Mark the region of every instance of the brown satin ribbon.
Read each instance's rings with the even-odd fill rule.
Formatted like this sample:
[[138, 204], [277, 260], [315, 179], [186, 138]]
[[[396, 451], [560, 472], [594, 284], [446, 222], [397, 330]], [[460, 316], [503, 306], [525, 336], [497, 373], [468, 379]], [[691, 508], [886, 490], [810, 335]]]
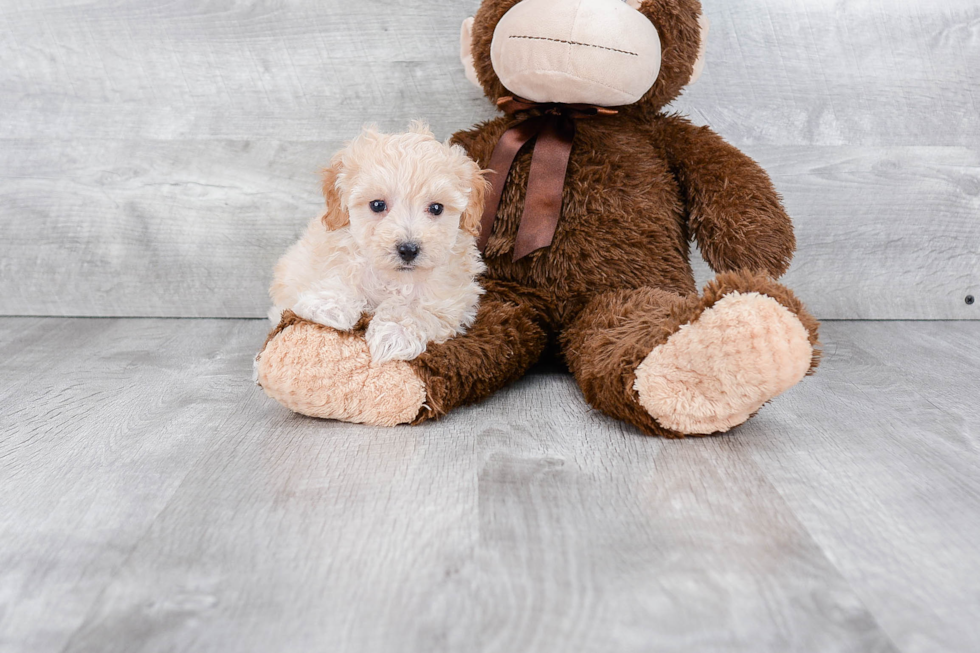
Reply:
[[489, 240], [507, 178], [516, 156], [527, 142], [537, 136], [533, 151], [524, 209], [516, 239], [513, 256], [516, 261], [537, 250], [551, 245], [561, 212], [563, 187], [576, 129], [575, 120], [602, 115], [615, 115], [617, 110], [588, 105], [547, 103], [536, 103], [509, 96], [498, 99], [497, 105], [508, 114], [537, 110], [541, 115], [528, 115], [502, 135], [495, 148], [489, 162], [491, 189], [482, 218], [478, 247], [483, 253]]

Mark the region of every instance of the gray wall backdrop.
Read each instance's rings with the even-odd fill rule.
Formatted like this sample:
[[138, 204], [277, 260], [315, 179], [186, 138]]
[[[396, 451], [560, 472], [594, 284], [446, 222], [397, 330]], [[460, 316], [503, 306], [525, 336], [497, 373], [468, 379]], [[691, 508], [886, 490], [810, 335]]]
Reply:
[[[465, 81], [458, 59], [458, 24], [478, 6], [477, 0], [335, 0], [283, 1], [3, 0], [0, 4], [0, 315], [39, 315], [259, 317], [267, 309], [266, 289], [274, 261], [321, 207], [316, 171], [365, 121], [400, 130], [413, 117], [425, 117], [441, 137], [491, 115], [489, 103]], [[770, 170], [796, 221], [800, 250], [787, 280], [822, 318], [980, 319], [980, 304], [966, 305], [966, 295], [980, 295], [980, 2], [976, 0], [704, 0], [713, 25], [706, 74], [674, 107], [711, 126]]]

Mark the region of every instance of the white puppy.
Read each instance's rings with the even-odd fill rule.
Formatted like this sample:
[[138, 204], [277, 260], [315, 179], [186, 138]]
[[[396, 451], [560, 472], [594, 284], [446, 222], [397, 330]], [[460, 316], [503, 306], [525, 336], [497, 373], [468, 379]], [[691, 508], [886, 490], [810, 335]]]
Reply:
[[439, 143], [425, 125], [414, 123], [409, 133], [390, 135], [367, 129], [334, 156], [324, 175], [325, 215], [311, 222], [304, 236], [288, 250], [276, 267], [270, 294], [275, 305], [269, 316], [277, 324], [283, 311], [289, 308], [301, 317], [342, 331], [351, 331], [364, 313], [373, 315], [365, 336], [374, 363], [413, 359], [425, 351], [429, 342], [442, 343], [473, 324], [482, 290], [475, 279], [485, 268], [476, 247], [486, 187], [482, 172], [461, 147]]

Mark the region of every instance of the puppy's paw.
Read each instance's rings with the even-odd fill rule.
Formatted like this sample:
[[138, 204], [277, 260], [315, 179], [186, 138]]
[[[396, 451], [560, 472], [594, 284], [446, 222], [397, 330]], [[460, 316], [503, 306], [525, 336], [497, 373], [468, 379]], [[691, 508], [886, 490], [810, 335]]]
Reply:
[[373, 319], [368, 327], [365, 338], [374, 363], [378, 365], [393, 360], [414, 360], [426, 350], [427, 342], [424, 338], [399, 323], [375, 319]]
[[308, 292], [300, 295], [298, 300], [292, 310], [299, 316], [307, 320], [342, 331], [350, 331], [359, 320], [364, 307], [364, 303], [328, 294]]

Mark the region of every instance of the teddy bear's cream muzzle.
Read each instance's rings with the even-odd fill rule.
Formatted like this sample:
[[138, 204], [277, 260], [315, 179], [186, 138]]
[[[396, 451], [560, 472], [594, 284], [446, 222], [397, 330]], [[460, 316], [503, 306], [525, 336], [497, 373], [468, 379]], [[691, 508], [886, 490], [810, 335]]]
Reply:
[[510, 91], [523, 98], [537, 102], [580, 103], [602, 106], [620, 106], [637, 102], [656, 82], [661, 66], [661, 44], [658, 32], [649, 19], [623, 0], [523, 0], [508, 11], [499, 22], [495, 30], [491, 48], [493, 68], [503, 85]]

